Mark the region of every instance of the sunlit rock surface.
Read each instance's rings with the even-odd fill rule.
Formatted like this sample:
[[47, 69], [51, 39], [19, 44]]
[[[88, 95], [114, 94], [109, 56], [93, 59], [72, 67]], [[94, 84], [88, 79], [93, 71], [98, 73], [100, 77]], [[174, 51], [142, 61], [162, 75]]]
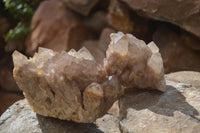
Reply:
[[96, 63], [93, 57], [85, 47], [84, 47], [77, 52], [75, 50], [71, 50], [67, 53], [68, 52], [64, 52], [58, 53], [53, 51], [45, 48], [39, 48], [39, 51], [32, 57], [34, 58], [27, 59], [27, 57], [16, 51], [13, 53], [14, 69], [14, 77], [18, 85], [23, 91], [26, 98], [29, 104], [34, 111], [44, 116], [48, 116], [55, 117], [61, 119], [68, 120], [72, 120], [76, 122], [88, 123], [93, 122], [99, 117], [103, 116], [117, 99], [121, 92], [117, 77], [115, 76], [110, 76], [107, 80], [104, 70], [102, 66]]
[[150, 88], [157, 89], [163, 91], [165, 91], [165, 83], [164, 74], [163, 63], [159, 50], [156, 45], [152, 42], [147, 45], [146, 46], [145, 42], [136, 38], [130, 34], [124, 34], [120, 32], [116, 33], [118, 34], [111, 34], [111, 42], [107, 51], [106, 52], [106, 58], [104, 61], [104, 66], [106, 70], [107, 75], [118, 75], [120, 80], [120, 83], [126, 88]]

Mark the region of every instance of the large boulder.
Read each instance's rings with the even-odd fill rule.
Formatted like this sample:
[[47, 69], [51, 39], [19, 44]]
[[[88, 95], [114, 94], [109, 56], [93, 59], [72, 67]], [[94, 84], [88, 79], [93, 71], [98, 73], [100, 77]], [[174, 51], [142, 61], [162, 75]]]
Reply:
[[33, 17], [31, 24], [31, 34], [30, 39], [27, 43], [27, 47], [26, 51], [29, 55], [33, 55], [37, 50], [38, 47], [40, 46], [52, 49], [56, 51], [67, 51], [73, 48], [77, 50], [80, 48], [80, 43], [81, 43], [85, 40], [93, 38], [93, 34], [87, 27], [82, 24], [81, 20], [78, 15], [72, 12], [68, 9], [66, 7], [63, 1], [56, 1], [52, 0], [50, 1], [45, 1], [41, 3]]
[[192, 37], [193, 36], [187, 36], [187, 34], [181, 33], [183, 34], [178, 34], [177, 32], [170, 28], [165, 26], [160, 26], [153, 35], [153, 41], [156, 43], [160, 50], [160, 52], [162, 56], [165, 70], [165, 74], [166, 73], [177, 71], [190, 71], [188, 70], [195, 71], [200, 71], [200, 44], [200, 40]]
[[188, 31], [199, 37], [200, 37], [200, 27], [199, 23], [200, 23], [199, 15], [200, 1], [198, 0], [176, 0], [178, 1], [170, 0], [122, 0], [129, 6], [134, 10], [138, 12], [138, 14], [152, 18], [158, 20], [169, 22], [179, 26], [187, 31]]
[[111, 115], [108, 114], [101, 118], [97, 120], [93, 125], [93, 123], [87, 124], [89, 123], [83, 124], [77, 123], [70, 121], [65, 121], [53, 118], [46, 117], [39, 115], [32, 111], [28, 104], [26, 100], [20, 100], [14, 104], [9, 108], [7, 110], [0, 118], [0, 129], [1, 133], [104, 133], [102, 132], [109, 133], [120, 133], [118, 125], [119, 121], [119, 118], [115, 116]]
[[163, 93], [156, 91], [149, 91], [145, 90], [128, 92], [124, 96], [120, 98], [119, 104], [120, 108], [120, 114], [122, 119], [120, 122], [120, 127], [123, 133], [130, 132], [132, 133], [139, 132], [152, 133], [150, 132], [158, 133], [162, 132], [163, 133], [169, 133], [167, 132], [176, 133], [178, 132], [183, 133], [197, 133], [200, 129], [200, 107], [199, 103], [200, 99], [199, 94], [200, 96], [200, 88], [199, 90], [200, 83], [199, 81], [200, 77], [200, 73], [196, 72], [179, 72], [166, 75], [167, 91]]

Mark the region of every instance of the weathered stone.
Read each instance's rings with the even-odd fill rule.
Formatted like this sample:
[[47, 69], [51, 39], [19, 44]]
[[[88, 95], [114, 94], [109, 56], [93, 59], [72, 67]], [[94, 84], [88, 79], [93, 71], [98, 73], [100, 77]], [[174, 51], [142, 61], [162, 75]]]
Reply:
[[8, 91], [21, 91], [18, 87], [13, 77], [13, 67], [11, 55], [10, 55], [7, 54], [3, 56], [1, 60], [0, 58], [0, 85], [1, 89]]
[[120, 79], [120, 82], [124, 87], [129, 88], [148, 88], [157, 89], [163, 91], [165, 90], [165, 85], [164, 72], [162, 59], [157, 47], [153, 42], [147, 45], [146, 45], [144, 41], [138, 39], [130, 34], [128, 34], [124, 35], [124, 34], [120, 32], [116, 34], [111, 34], [111, 42], [107, 51], [106, 52], [106, 58], [104, 61], [104, 66], [106, 70], [107, 75], [118, 75]]
[[138, 14], [152, 18], [158, 20], [169, 22], [175, 24], [199, 37], [200, 37], [200, 27], [199, 23], [200, 23], [199, 15], [200, 1], [198, 0], [176, 0], [178, 1], [170, 0], [124, 0], [123, 1], [134, 10], [138, 12]]
[[0, 129], [1, 133], [53, 133], [105, 133], [120, 133], [118, 124], [120, 120], [116, 117], [112, 115], [108, 115], [108, 114], [103, 117], [99, 119], [95, 122], [96, 124], [81, 123], [77, 123], [70, 121], [65, 121], [53, 118], [46, 117], [39, 115], [32, 111], [28, 104], [26, 100], [21, 100], [12, 105], [6, 112], [4, 112], [0, 118]]
[[74, 13], [67, 9], [66, 8], [63, 2], [64, 1], [56, 1], [52, 0], [50, 1], [45, 1], [41, 3], [33, 17], [31, 24], [31, 35], [29, 43], [27, 43], [27, 47], [26, 52], [31, 55], [33, 55], [37, 50], [39, 46], [48, 48], [52, 49], [56, 51], [67, 51], [73, 48], [77, 50], [78, 49], [80, 48], [80, 44], [85, 40], [93, 38], [93, 34], [87, 27], [83, 25], [80, 18]]
[[157, 91], [146, 90], [134, 91], [130, 92], [130, 91], [120, 98], [119, 102], [120, 108], [120, 114], [122, 119], [120, 122], [120, 127], [123, 133], [128, 132], [132, 133], [139, 132], [152, 133], [150, 132], [161, 133], [159, 132], [166, 133], [170, 133], [168, 132], [175, 133], [179, 132], [182, 133], [197, 133], [200, 129], [200, 114], [199, 116], [200, 111], [200, 107], [199, 103], [200, 99], [199, 94], [200, 96], [200, 89], [195, 87], [200, 84], [198, 81], [199, 76], [200, 78], [200, 73], [194, 72], [178, 72], [166, 75], [166, 79], [167, 87], [166, 92], [162, 93]]
[[92, 8], [97, 4], [99, 0], [64, 0], [64, 1], [67, 5], [68, 7], [74, 11], [83, 15], [88, 16]]
[[125, 33], [131, 33], [133, 30], [133, 23], [130, 18], [129, 11], [128, 11], [126, 6], [122, 3], [117, 0], [112, 0], [110, 3], [109, 7], [108, 20], [109, 24], [114, 28], [119, 31], [121, 31]]
[[21, 99], [23, 99], [23, 96], [18, 94], [8, 92], [4, 91], [1, 90], [0, 93], [0, 102], [1, 100], [0, 105], [0, 115], [10, 106], [15, 102]]
[[85, 19], [84, 23], [86, 23], [84, 24], [93, 30], [98, 33], [100, 33], [102, 30], [103, 29], [108, 26], [107, 18], [106, 16], [106, 12], [102, 11], [98, 11], [96, 12], [89, 17], [90, 18]]
[[28, 101], [32, 109], [39, 114], [45, 116], [49, 116], [61, 119], [68, 120], [72, 120], [76, 122], [88, 123], [93, 122], [98, 118], [104, 115], [112, 105], [118, 98], [121, 93], [120, 85], [116, 76], [109, 77], [109, 79], [106, 78], [104, 70], [101, 65], [95, 62], [94, 58], [86, 48], [82, 48], [77, 52], [73, 49], [68, 52], [64, 52], [58, 53], [48, 49], [43, 48], [39, 48], [39, 52], [35, 54], [33, 58], [28, 59], [23, 55], [16, 51], [13, 55], [14, 67], [14, 77], [19, 87], [23, 90], [24, 94]]
[[[153, 40], [158, 46], [160, 50], [161, 55], [162, 55], [165, 71], [165, 73], [167, 73], [177, 71], [185, 70], [200, 71], [200, 52], [197, 50], [200, 43], [200, 41], [190, 38], [190, 36], [186, 37], [183, 37], [186, 35], [181, 35], [172, 30], [168, 27], [159, 27], [153, 36]], [[189, 49], [188, 45], [192, 46], [193, 48], [193, 49], [190, 48]], [[194, 46], [196, 50], [195, 52], [194, 48]]]

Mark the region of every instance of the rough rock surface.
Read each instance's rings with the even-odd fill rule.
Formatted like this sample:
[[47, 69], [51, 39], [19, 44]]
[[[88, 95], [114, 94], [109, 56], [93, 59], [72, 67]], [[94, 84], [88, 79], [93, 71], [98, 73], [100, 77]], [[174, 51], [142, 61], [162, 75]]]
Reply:
[[0, 118], [0, 129], [1, 133], [120, 133], [118, 124], [120, 119], [116, 117], [108, 114], [103, 117], [99, 119], [95, 122], [97, 124], [89, 124], [85, 123], [85, 124], [81, 123], [77, 123], [70, 121], [65, 121], [53, 118], [45, 117], [37, 114], [32, 111], [28, 104], [26, 100], [20, 100], [10, 107]]
[[148, 88], [157, 89], [163, 91], [165, 90], [165, 85], [164, 72], [162, 59], [157, 46], [152, 42], [147, 45], [146, 45], [144, 41], [138, 39], [130, 34], [128, 34], [124, 35], [124, 34], [120, 32], [116, 34], [111, 34], [111, 42], [107, 51], [106, 52], [106, 58], [104, 61], [104, 66], [106, 70], [107, 75], [118, 75], [120, 79], [120, 82], [124, 87], [129, 88]]
[[122, 0], [129, 6], [134, 10], [136, 10], [139, 14], [147, 16], [154, 19], [169, 22], [175, 24], [190, 32], [199, 37], [200, 37], [200, 27], [199, 23], [200, 23], [199, 15], [200, 1], [198, 0], [175, 0], [177, 1], [171, 0], [126, 0]]
[[30, 41], [27, 41], [27, 47], [26, 51], [29, 55], [33, 55], [37, 50], [39, 46], [48, 48], [52, 49], [56, 51], [60, 51], [64, 50], [68, 51], [72, 48], [76, 49], [76, 50], [80, 48], [80, 43], [81, 43], [85, 40], [93, 38], [93, 33], [86, 27], [81, 23], [81, 19], [74, 13], [67, 9], [64, 4], [63, 1], [56, 1], [52, 0], [50, 1], [45, 1], [41, 3], [33, 17], [31, 24], [31, 34]]
[[14, 77], [19, 87], [23, 90], [24, 94], [33, 110], [39, 114], [46, 116], [56, 117], [57, 118], [67, 120], [72, 120], [76, 122], [82, 122], [84, 123], [93, 122], [99, 117], [103, 116], [117, 99], [121, 92], [120, 86], [118, 80], [116, 76], [112, 76], [108, 79], [106, 78], [104, 70], [101, 65], [97, 64], [92, 56], [89, 51], [85, 48], [80, 49], [78, 52], [72, 49], [68, 53], [64, 51], [60, 53], [55, 52], [49, 49], [39, 48], [39, 52], [35, 54], [33, 58], [27, 59], [28, 58], [17, 51], [13, 53], [14, 71]]
[[133, 22], [131, 21], [130, 14], [128, 10], [125, 5], [117, 0], [112, 0], [110, 3], [109, 7], [108, 20], [109, 24], [114, 28], [119, 31], [121, 31], [125, 33], [131, 33], [133, 30]]
[[200, 76], [200, 73], [196, 72], [190, 72], [184, 71], [186, 72], [179, 72], [166, 75], [167, 90], [163, 93], [156, 91], [144, 90], [128, 92], [122, 97], [121, 97], [119, 102], [120, 108], [120, 114], [122, 119], [120, 122], [120, 128], [124, 133], [127, 132], [133, 133], [138, 132], [153, 133], [151, 132], [158, 133], [170, 133], [168, 132], [175, 133], [195, 133], [200, 131], [200, 107], [199, 103], [200, 99], [200, 90], [199, 88], [200, 84], [199, 80]]
[[70, 9], [71, 9], [76, 12], [86, 16], [89, 15], [90, 12], [93, 7], [97, 4], [99, 0], [64, 0], [64, 1]]
[[200, 71], [200, 50], [198, 50], [200, 45], [200, 40], [192, 38], [191, 36], [186, 36], [185, 34], [181, 34], [181, 35], [177, 33], [171, 29], [163, 26], [164, 27], [159, 27], [156, 31], [153, 36], [153, 41], [156, 43], [160, 50], [161, 55], [162, 55], [164, 67], [165, 69], [165, 73], [173, 72], [176, 71], [185, 70]]

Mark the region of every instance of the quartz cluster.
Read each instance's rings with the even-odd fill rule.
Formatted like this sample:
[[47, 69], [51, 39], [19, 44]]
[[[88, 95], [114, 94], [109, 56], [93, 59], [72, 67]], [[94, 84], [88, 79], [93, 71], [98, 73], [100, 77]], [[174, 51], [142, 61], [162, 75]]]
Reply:
[[162, 58], [159, 52], [159, 49], [154, 42], [150, 42], [147, 46], [144, 41], [138, 39], [132, 35], [130, 34], [126, 34], [126, 35], [121, 32], [116, 33], [118, 34], [112, 33], [111, 36], [111, 42], [106, 52], [106, 58], [104, 61], [104, 65], [107, 75], [118, 75], [120, 80], [120, 83], [126, 88], [148, 88], [155, 89], [163, 91], [165, 90], [165, 86], [164, 71]]
[[84, 47], [77, 52], [75, 50], [71, 50], [67, 53], [68, 52], [64, 52], [58, 53], [53, 51], [45, 48], [39, 48], [39, 52], [34, 55], [34, 57], [28, 60], [25, 56], [20, 53], [16, 51], [13, 53], [14, 69], [14, 77], [19, 87], [23, 90], [24, 94], [30, 105], [33, 110], [39, 114], [46, 116], [49, 116], [65, 120], [72, 120], [76, 122], [89, 123], [95, 121], [99, 117], [103, 116], [116, 100], [117, 100], [120, 93], [120, 85], [118, 84], [118, 80], [116, 76], [109, 77], [109, 79], [106, 78], [104, 70], [101, 65], [97, 64], [87, 49]]
[[116, 34], [111, 34], [111, 42], [106, 52], [106, 56], [104, 59], [104, 64], [99, 63], [95, 59], [85, 47], [81, 48], [78, 52], [72, 49], [68, 52], [55, 52], [52, 50], [44, 48], [39, 48], [38, 52], [32, 58], [28, 58], [22, 54], [16, 51], [13, 54], [14, 70], [13, 74], [18, 86], [22, 89], [27, 100], [32, 109], [39, 114], [66, 120], [72, 120], [76, 122], [87, 123], [93, 122], [98, 118], [104, 115], [124, 91], [124, 89], [149, 88], [164, 91], [165, 87], [165, 83], [162, 59], [157, 46], [152, 42], [147, 45], [142, 41], [137, 39], [129, 34], [124, 35], [124, 34], [120, 32]]

